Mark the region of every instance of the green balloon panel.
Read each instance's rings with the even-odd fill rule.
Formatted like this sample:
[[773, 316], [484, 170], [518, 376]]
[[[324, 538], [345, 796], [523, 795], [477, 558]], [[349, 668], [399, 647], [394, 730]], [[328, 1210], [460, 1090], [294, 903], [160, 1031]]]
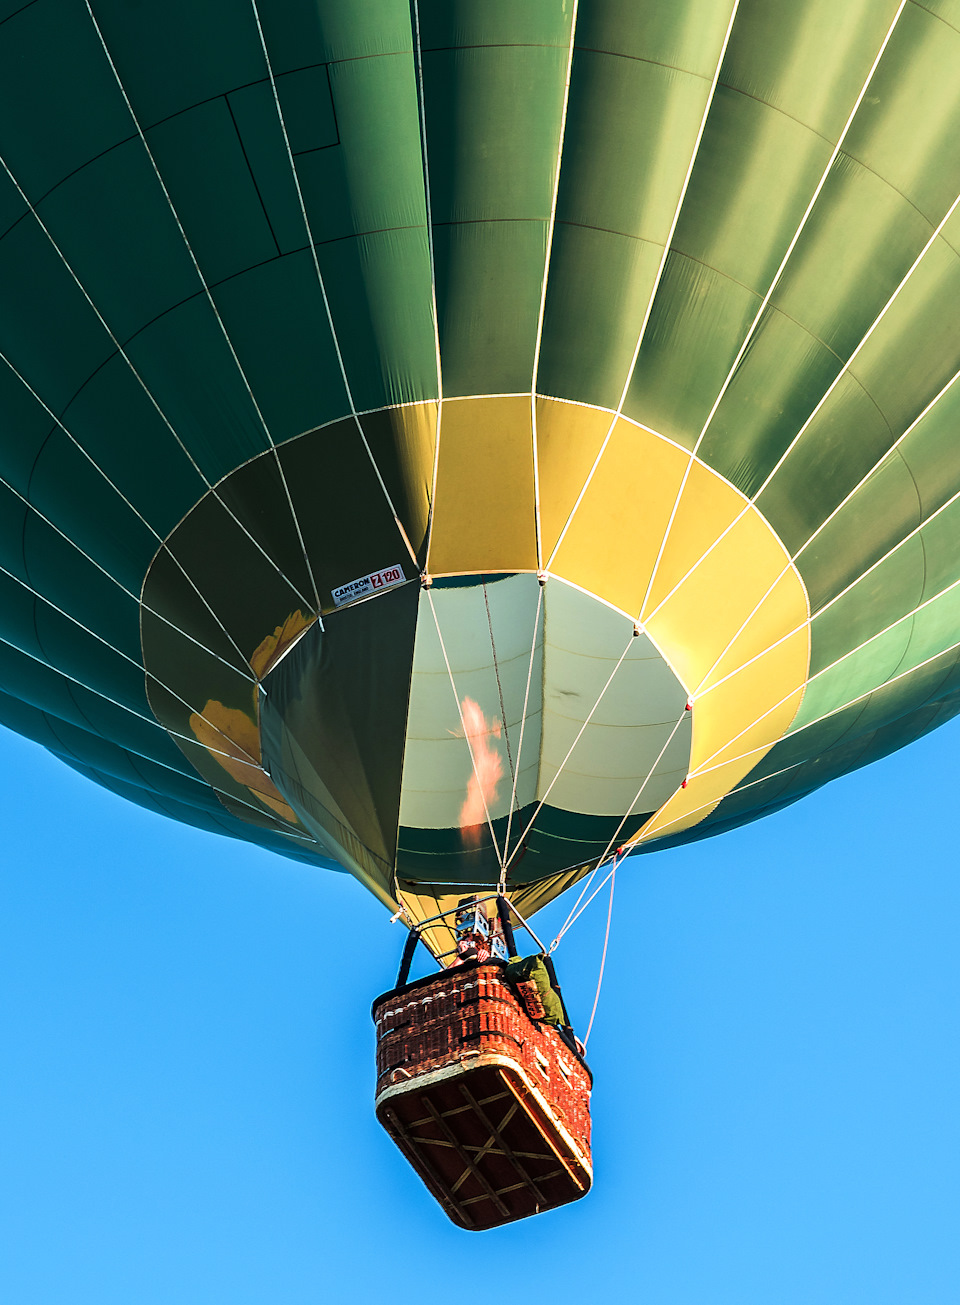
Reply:
[[[425, 565], [436, 492], [437, 400], [536, 394], [628, 418], [705, 465], [761, 513], [798, 573], [809, 602], [810, 666], [802, 701], [787, 731], [699, 822], [647, 848], [709, 836], [772, 811], [924, 734], [960, 710], [960, 78], [960, 4], [886, 0], [503, 0], [143, 0], [37, 0], [0, 6], [0, 721], [125, 798], [188, 823], [335, 869], [336, 860], [274, 796], [250, 788], [197, 730], [207, 712], [257, 715], [258, 648], [298, 613], [305, 625], [333, 609], [336, 586], [401, 560], [409, 580]], [[410, 866], [456, 832], [398, 831], [406, 689], [401, 686], [383, 757], [370, 757], [370, 776], [390, 773], [369, 838], [388, 879], [400, 839]], [[598, 856], [609, 816], [583, 807], [578, 831], [547, 804], [540, 844], [577, 846], [576, 864]], [[409, 683], [411, 628], [396, 679]], [[377, 727], [367, 722], [364, 747], [377, 752]], [[566, 853], [541, 853], [555, 871]]]

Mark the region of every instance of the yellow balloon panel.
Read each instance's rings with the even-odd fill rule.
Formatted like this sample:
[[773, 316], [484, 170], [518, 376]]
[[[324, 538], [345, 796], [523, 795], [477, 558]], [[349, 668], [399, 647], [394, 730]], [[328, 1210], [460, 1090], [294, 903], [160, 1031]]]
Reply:
[[[640, 618], [647, 620], [691, 574], [716, 547], [744, 509], [742, 495], [704, 464], [691, 460], [663, 546], [663, 550], [645, 600]], [[742, 555], [742, 548], [737, 548], [738, 555]]]
[[538, 397], [536, 407], [540, 521], [542, 558], [549, 563], [566, 524], [588, 479], [615, 417], [607, 410]]
[[[805, 588], [779, 538], [759, 511], [727, 480], [669, 441], [621, 417], [612, 434], [575, 509], [550, 570], [630, 614], [644, 609], [643, 626], [693, 699], [693, 734], [689, 779], [657, 812], [639, 836], [642, 841], [698, 823], [787, 730], [801, 699], [809, 668], [809, 608]], [[550, 458], [561, 461], [558, 414], [553, 413], [549, 444], [541, 445], [541, 500], [546, 514], [548, 482], [572, 495]], [[577, 425], [590, 429], [582, 413]]]
[[536, 527], [531, 402], [528, 396], [482, 397], [446, 400], [442, 405], [435, 497], [427, 569], [431, 574], [512, 572], [537, 569]]
[[[791, 613], [784, 622], [783, 603], [770, 603], [766, 595], [776, 583], [787, 560], [782, 545], [759, 513], [751, 507], [727, 533], [719, 535], [714, 546], [704, 551], [699, 565], [689, 571], [656, 611], [645, 619], [645, 624], [692, 693], [696, 692], [761, 603], [757, 616], [758, 630], [763, 627], [767, 647], [807, 619], [805, 590], [795, 571]], [[686, 551], [672, 531], [664, 554], [668, 564], [673, 547]]]
[[659, 553], [688, 458], [684, 450], [627, 420], [620, 418], [548, 569], [600, 597], [632, 617], [638, 613]]
[[[712, 763], [699, 772], [691, 774], [685, 787], [676, 792], [652, 818], [633, 842], [640, 843], [678, 833], [697, 824], [704, 819], [769, 750], [786, 729], [799, 707], [803, 691], [802, 686], [793, 691], [779, 707], [736, 738], [735, 747], [741, 749], [740, 754], [727, 761]], [[696, 718], [694, 728], [694, 747], [696, 747]]]
[[759, 756], [746, 756], [765, 744], [767, 739], [777, 740], [787, 731], [799, 702], [793, 702], [794, 695], [805, 688], [809, 651], [809, 627], [803, 626], [785, 639], [774, 644], [769, 650], [696, 700], [693, 712], [705, 721], [701, 739], [692, 750], [690, 772], [694, 774], [729, 761], [746, 757], [744, 773], [758, 762]]
[[793, 567], [785, 563], [783, 571], [757, 605], [735, 637], [700, 684], [697, 691], [700, 697], [717, 684], [764, 654], [771, 647], [770, 630], [795, 631], [807, 623], [806, 608], [798, 602], [798, 579]]

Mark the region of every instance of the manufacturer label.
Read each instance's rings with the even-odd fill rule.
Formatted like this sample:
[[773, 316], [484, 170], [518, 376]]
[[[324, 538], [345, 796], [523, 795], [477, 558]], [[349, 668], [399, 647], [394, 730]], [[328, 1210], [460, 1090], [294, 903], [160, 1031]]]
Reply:
[[406, 580], [401, 565], [396, 565], [359, 578], [332, 590], [332, 596], [335, 606], [339, 607], [362, 597], [393, 586]]

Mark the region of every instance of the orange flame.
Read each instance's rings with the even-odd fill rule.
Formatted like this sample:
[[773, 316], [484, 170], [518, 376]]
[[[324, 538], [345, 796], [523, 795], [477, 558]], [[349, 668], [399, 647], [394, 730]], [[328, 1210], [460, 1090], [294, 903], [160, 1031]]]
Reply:
[[495, 799], [497, 786], [503, 774], [503, 763], [498, 751], [491, 742], [491, 736], [500, 739], [502, 723], [494, 718], [488, 723], [479, 705], [468, 696], [460, 702], [465, 734], [473, 760], [473, 771], [468, 782], [466, 798], [460, 812], [460, 824], [464, 841], [476, 847], [480, 840], [480, 830]]

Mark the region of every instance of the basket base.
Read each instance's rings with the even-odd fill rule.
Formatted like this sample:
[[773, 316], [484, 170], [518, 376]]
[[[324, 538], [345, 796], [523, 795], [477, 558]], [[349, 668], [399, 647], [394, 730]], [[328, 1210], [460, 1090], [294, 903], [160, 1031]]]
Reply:
[[589, 1156], [569, 1133], [523, 1068], [503, 1055], [480, 1053], [383, 1089], [376, 1100], [376, 1115], [452, 1220], [464, 1229], [484, 1230], [537, 1214], [581, 1198], [591, 1188], [592, 1172]]

